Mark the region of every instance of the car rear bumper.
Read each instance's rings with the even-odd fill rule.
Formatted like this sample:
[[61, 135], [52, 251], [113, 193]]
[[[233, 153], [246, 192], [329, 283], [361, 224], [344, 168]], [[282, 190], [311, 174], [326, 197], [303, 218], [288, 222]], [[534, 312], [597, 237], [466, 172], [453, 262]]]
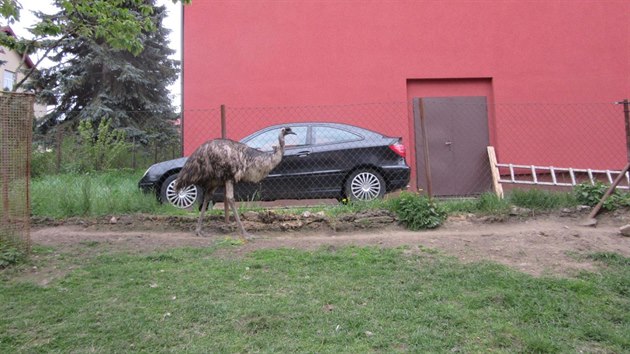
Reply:
[[397, 166], [382, 166], [383, 174], [383, 178], [385, 179], [387, 192], [395, 191], [395, 190], [407, 188], [410, 180], [410, 168], [407, 166], [395, 165]]

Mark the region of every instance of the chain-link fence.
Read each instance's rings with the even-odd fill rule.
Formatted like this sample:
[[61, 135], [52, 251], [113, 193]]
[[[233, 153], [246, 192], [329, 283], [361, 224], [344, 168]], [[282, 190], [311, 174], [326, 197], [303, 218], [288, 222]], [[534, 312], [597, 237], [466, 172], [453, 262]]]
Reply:
[[[502, 180], [514, 181], [518, 184], [535, 185], [549, 187], [570, 187], [580, 183], [591, 183], [597, 180], [610, 184], [616, 176], [625, 166], [628, 158], [623, 106], [619, 101], [610, 103], [542, 104], [521, 104], [499, 105], [495, 106], [496, 145]], [[629, 185], [630, 181], [626, 177], [625, 186]]]
[[[163, 199], [185, 206], [201, 197], [200, 190], [192, 190], [190, 196], [173, 190], [174, 178], [185, 162], [180, 156], [188, 156], [205, 141], [223, 136], [240, 141], [264, 153], [272, 154], [274, 145], [279, 145], [278, 133], [282, 127], [291, 127], [294, 134], [286, 136], [283, 161], [261, 183], [237, 185], [236, 195], [241, 200], [308, 199], [367, 199], [409, 187], [413, 190], [422, 190], [436, 196], [473, 196], [492, 190], [492, 171], [487, 150], [488, 145], [494, 146], [499, 164], [526, 166], [603, 170], [622, 170], [626, 161], [626, 149], [623, 108], [613, 103], [597, 104], [488, 104], [485, 97], [452, 97], [446, 98], [415, 99], [409, 102], [372, 103], [326, 106], [219, 107], [203, 110], [183, 110], [181, 122], [169, 139], [145, 137], [143, 141], [128, 139], [126, 149], [112, 167], [141, 168], [164, 161], [151, 169], [140, 183], [143, 188], [154, 191]], [[66, 154], [56, 159], [64, 161], [66, 155], [73, 161], [77, 161], [76, 137], [67, 131], [47, 146], [51, 153]], [[538, 169], [535, 173], [538, 181], [565, 181], [575, 177], [561, 171], [554, 175]], [[500, 169], [500, 175], [532, 176], [531, 168]], [[69, 144], [70, 155], [64, 152], [63, 144]]]
[[94, 142], [86, 141], [75, 131], [69, 128], [60, 126], [52, 133], [45, 136], [37, 136], [35, 143], [34, 165], [31, 176], [38, 176], [52, 172], [56, 173], [79, 172], [112, 169], [140, 169], [155, 163], [180, 157], [182, 152], [181, 134], [179, 132], [168, 136], [159, 136], [151, 135], [139, 137], [127, 137], [123, 139], [124, 145], [115, 151], [112, 145], [103, 147], [102, 154], [106, 156], [107, 163], [98, 165], [90, 155], [90, 150], [94, 150]]
[[616, 103], [595, 104], [500, 104], [488, 105], [484, 97], [453, 97], [445, 98], [417, 99], [413, 103], [415, 144], [413, 144], [418, 186], [429, 189], [432, 194], [446, 196], [460, 196], [475, 195], [491, 189], [492, 177], [486, 144], [494, 146], [499, 166], [512, 165], [518, 167], [500, 167], [499, 172], [503, 181], [517, 181], [539, 186], [570, 186], [580, 182], [601, 179], [609, 183], [615, 172], [625, 167], [626, 147], [623, 107]]
[[[221, 109], [184, 111], [183, 150], [187, 156], [206, 140], [221, 137], [224, 128], [226, 136], [264, 151], [271, 151], [272, 145], [278, 145], [278, 131], [283, 126], [290, 126], [297, 135], [288, 137], [283, 162], [261, 184], [242, 186], [240, 199], [246, 199], [368, 198], [410, 186], [412, 190], [420, 189], [437, 196], [471, 196], [492, 190], [492, 171], [486, 146], [494, 145], [499, 163], [538, 166], [554, 166], [558, 168], [619, 170], [624, 166], [625, 156], [624, 116], [620, 106], [613, 104], [500, 104], [488, 105], [485, 98], [476, 97], [468, 98], [455, 97], [397, 102], [327, 106], [225, 107], [222, 114]], [[537, 181], [571, 179], [570, 174], [537, 171]], [[168, 175], [177, 171], [185, 161], [179, 160], [171, 166], [162, 166], [162, 172]], [[502, 167], [501, 174], [531, 174], [531, 169], [510, 171]], [[171, 191], [174, 198], [179, 196]]]
[[[222, 137], [224, 129], [228, 138], [241, 141], [253, 148], [252, 154], [266, 154], [269, 158], [267, 162], [274, 168], [267, 178], [258, 183], [242, 183], [236, 186], [236, 197], [241, 200], [311, 199], [371, 199], [408, 186], [411, 170], [405, 162], [408, 131], [407, 117], [408, 105], [403, 102], [393, 103], [363, 104], [336, 106], [248, 107], [227, 107], [223, 109], [184, 111], [183, 128], [184, 154], [189, 155], [206, 140]], [[169, 177], [183, 165], [184, 161], [178, 160], [168, 166], [160, 166], [159, 172], [149, 174], [154, 180], [146, 183], [172, 183], [172, 178], [157, 177], [165, 175]], [[183, 195], [161, 184], [153, 188], [165, 199], [189, 205]], [[274, 146], [279, 146], [280, 130], [289, 126], [293, 133], [284, 137], [285, 145], [282, 161], [276, 167], [274, 158]], [[226, 154], [224, 168], [229, 168], [230, 158]], [[221, 200], [221, 190], [216, 199]], [[225, 122], [222, 128], [222, 116]]]
[[25, 94], [2, 92], [0, 96], [0, 212], [0, 242], [25, 251], [30, 250], [30, 214], [29, 191], [29, 176], [34, 96]]
[[583, 103], [569, 104], [508, 104], [496, 105], [495, 112], [497, 151], [500, 162], [507, 162], [518, 164], [600, 169], [622, 169], [627, 161], [623, 105], [612, 103], [594, 104]]

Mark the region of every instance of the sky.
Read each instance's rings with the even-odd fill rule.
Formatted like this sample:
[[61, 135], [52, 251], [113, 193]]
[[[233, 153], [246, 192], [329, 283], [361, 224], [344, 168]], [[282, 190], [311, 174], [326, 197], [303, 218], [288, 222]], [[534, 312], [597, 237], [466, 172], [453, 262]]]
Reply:
[[[171, 58], [181, 61], [181, 50], [182, 6], [180, 2], [174, 4], [172, 0], [157, 0], [157, 5], [165, 5], [169, 14], [163, 23], [164, 27], [171, 30], [169, 46], [177, 52]], [[27, 29], [36, 22], [36, 18], [31, 13], [32, 10], [38, 10], [47, 13], [52, 13], [57, 10], [52, 4], [52, 0], [40, 0], [36, 1], [26, 0], [20, 0], [23, 8], [20, 15], [20, 22], [11, 24], [11, 27], [19, 38], [30, 38], [31, 36]], [[174, 106], [181, 107], [181, 77], [170, 87], [171, 97]], [[37, 55], [31, 55], [31, 59], [36, 63], [38, 59]], [[40, 65], [47, 66], [46, 62]]]

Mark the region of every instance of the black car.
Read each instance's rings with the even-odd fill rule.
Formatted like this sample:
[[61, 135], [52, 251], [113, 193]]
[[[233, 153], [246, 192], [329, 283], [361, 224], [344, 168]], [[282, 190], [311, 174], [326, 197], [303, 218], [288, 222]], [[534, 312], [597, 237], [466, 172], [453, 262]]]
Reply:
[[[366, 129], [344, 124], [332, 123], [310, 122], [311, 123], [292, 123], [270, 126], [245, 137], [240, 141], [251, 147], [264, 151], [271, 151], [273, 146], [278, 144], [278, 132], [283, 127], [291, 127], [296, 134], [286, 136], [285, 152], [282, 162], [264, 179], [258, 183], [240, 183], [235, 186], [235, 199], [240, 200], [255, 200], [270, 201], [280, 199], [320, 199], [329, 198], [359, 200], [370, 200], [381, 197], [386, 193], [407, 187], [411, 172], [405, 161], [405, 147], [399, 137], [389, 137]], [[202, 190], [193, 185], [177, 193], [173, 186], [178, 173], [188, 158], [180, 158], [155, 164], [149, 167], [139, 182], [139, 187], [145, 191], [155, 193], [161, 201], [166, 201], [179, 208], [188, 208], [202, 199]], [[223, 201], [223, 190], [219, 188], [213, 197], [213, 202]]]

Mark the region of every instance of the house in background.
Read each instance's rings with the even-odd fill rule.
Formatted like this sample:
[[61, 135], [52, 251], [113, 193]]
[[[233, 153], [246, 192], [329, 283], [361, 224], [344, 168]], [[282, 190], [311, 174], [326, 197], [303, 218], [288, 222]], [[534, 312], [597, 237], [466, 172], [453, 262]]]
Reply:
[[[562, 166], [563, 167], [621, 169], [627, 160], [622, 109], [594, 109], [580, 105], [588, 103], [611, 104], [630, 95], [630, 34], [627, 15], [630, 11], [630, 2], [621, 0], [547, 1], [316, 1], [195, 1], [184, 9], [183, 60], [183, 126], [184, 154], [189, 155], [203, 140], [220, 136], [221, 128], [215, 112], [221, 103], [231, 107], [329, 107], [378, 102], [408, 102], [410, 109], [384, 110], [377, 108], [361, 117], [327, 108], [328, 115], [294, 115], [298, 120], [324, 120], [355, 124], [395, 136], [401, 136], [408, 147], [407, 160], [415, 173], [411, 181], [420, 188], [424, 182], [421, 177], [428, 146], [432, 146], [432, 169], [444, 168], [444, 175], [468, 175], [460, 166], [466, 161], [487, 161], [485, 145], [495, 146], [500, 162]], [[257, 113], [253, 111], [247, 121], [254, 125], [240, 126], [228, 119], [228, 137], [239, 139], [260, 127], [293, 119], [284, 109], [278, 114], [262, 109]], [[422, 139], [420, 113], [429, 115], [428, 143]], [[595, 135], [593, 125], [607, 128], [606, 133]], [[573, 148], [576, 141], [582, 144], [587, 154]], [[571, 106], [575, 111], [555, 108]]]
[[[23, 70], [31, 69], [35, 67], [34, 63], [28, 55], [23, 57], [22, 54], [10, 49], [0, 46], [0, 69], [2, 88], [3, 91], [12, 91], [15, 84], [16, 84], [24, 77]], [[34, 114], [36, 118], [41, 117], [46, 114], [46, 106], [36, 103], [34, 106]], [[6, 35], [15, 37], [16, 36], [12, 29], [8, 26], [0, 27], [0, 31], [5, 33]], [[18, 93], [24, 90], [18, 89]]]

